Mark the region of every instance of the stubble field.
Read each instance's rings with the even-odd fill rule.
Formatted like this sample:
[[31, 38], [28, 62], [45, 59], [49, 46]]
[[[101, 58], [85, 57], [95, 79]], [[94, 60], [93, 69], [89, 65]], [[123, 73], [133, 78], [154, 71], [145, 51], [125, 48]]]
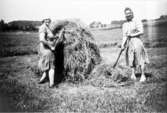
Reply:
[[[140, 112], [167, 112], [167, 107], [166, 109], [167, 101], [167, 50], [167, 35], [165, 27], [145, 27], [145, 33], [142, 39], [147, 49], [149, 56], [150, 62], [147, 66], [146, 71], [147, 81], [143, 83], [138, 82], [140, 76], [139, 71], [136, 75], [138, 79], [137, 81], [132, 81], [129, 79], [130, 73], [126, 73], [125, 76], [126, 80], [120, 83], [111, 83], [110, 78], [104, 74], [105, 67], [111, 67], [115, 61], [118, 54], [120, 50], [121, 38], [121, 29], [105, 30], [96, 30], [92, 31], [96, 41], [100, 48], [101, 55], [103, 59], [103, 64], [101, 70], [96, 70], [95, 74], [99, 74], [98, 77], [99, 80], [95, 79], [85, 80], [84, 82], [77, 84], [65, 81], [59, 84], [59, 88], [48, 89], [48, 83], [40, 85], [37, 82], [40, 78], [39, 74], [34, 71], [36, 70], [32, 68], [37, 64], [38, 58], [37, 52], [38, 38], [38, 34], [36, 33], [25, 32], [9, 33], [0, 33], [0, 111], [30, 111], [28, 112], [37, 111], [46, 111], [69, 112]], [[129, 68], [125, 66], [124, 53], [119, 60], [118, 68], [124, 70]]]

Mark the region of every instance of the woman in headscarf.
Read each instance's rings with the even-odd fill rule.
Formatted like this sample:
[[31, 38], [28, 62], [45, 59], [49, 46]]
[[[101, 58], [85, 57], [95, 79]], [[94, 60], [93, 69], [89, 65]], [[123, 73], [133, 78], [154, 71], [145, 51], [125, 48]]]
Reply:
[[148, 63], [149, 63], [148, 56], [145, 48], [144, 47], [143, 43], [140, 38], [143, 34], [143, 26], [142, 22], [135, 19], [134, 18], [133, 11], [129, 8], [125, 8], [124, 13], [125, 13], [126, 21], [123, 25], [123, 39], [121, 48], [124, 49], [126, 48], [126, 52], [125, 54], [127, 66], [128, 64], [131, 67], [132, 71], [131, 79], [136, 80], [135, 72], [137, 67], [140, 67], [141, 69], [141, 75], [140, 82], [144, 82], [146, 79], [145, 73], [144, 72], [145, 64]]
[[51, 20], [49, 19], [44, 19], [42, 22], [42, 24], [39, 29], [39, 38], [40, 42], [39, 49], [39, 58], [40, 56], [39, 63], [39, 68], [42, 72], [43, 73], [41, 78], [39, 82], [39, 84], [44, 83], [47, 76], [49, 76], [49, 86], [51, 89], [54, 85], [55, 64], [53, 63], [55, 63], [55, 59], [54, 52], [53, 52], [55, 48], [51, 45], [54, 43], [50, 41], [49, 38], [55, 37], [54, 36], [50, 29], [49, 30], [49, 26], [51, 22]]

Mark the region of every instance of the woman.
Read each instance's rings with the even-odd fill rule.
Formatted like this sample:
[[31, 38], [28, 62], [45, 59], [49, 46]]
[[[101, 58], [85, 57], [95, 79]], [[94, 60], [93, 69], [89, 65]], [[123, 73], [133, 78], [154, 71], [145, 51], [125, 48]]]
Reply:
[[52, 42], [48, 40], [50, 39], [48, 38], [52, 38], [53, 36], [53, 35], [50, 29], [49, 30], [49, 26], [51, 22], [51, 20], [49, 19], [44, 19], [42, 22], [42, 24], [39, 29], [39, 38], [40, 42], [39, 53], [40, 58], [39, 61], [39, 67], [40, 69], [43, 73], [41, 78], [39, 82], [39, 84], [44, 83], [47, 76], [49, 76], [49, 86], [51, 89], [54, 85], [54, 80], [55, 68], [54, 64], [55, 60], [54, 54], [53, 50], [54, 52], [54, 47], [52, 47]]
[[144, 82], [146, 79], [144, 71], [145, 64], [150, 62], [149, 61], [148, 58], [147, 53], [142, 42], [140, 38], [143, 33], [143, 26], [141, 21], [138, 21], [134, 19], [133, 11], [129, 8], [125, 8], [124, 13], [125, 13], [126, 21], [123, 25], [123, 40], [121, 48], [124, 49], [125, 49], [126, 46], [126, 54], [125, 52], [126, 59], [126, 63], [131, 67], [132, 71], [131, 79], [132, 79], [136, 80], [135, 71], [137, 67], [140, 67], [141, 69], [141, 75], [140, 82]]

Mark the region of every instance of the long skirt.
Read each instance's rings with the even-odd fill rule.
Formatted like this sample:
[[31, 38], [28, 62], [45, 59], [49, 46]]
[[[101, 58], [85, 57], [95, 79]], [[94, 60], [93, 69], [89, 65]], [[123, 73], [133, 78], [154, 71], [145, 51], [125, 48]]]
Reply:
[[53, 70], [55, 67], [55, 58], [54, 53], [50, 50], [46, 48], [42, 47], [39, 47], [39, 59], [38, 66], [39, 68], [42, 72], [47, 71], [52, 68]]
[[128, 66], [133, 67], [142, 66], [147, 63], [149, 63], [148, 55], [144, 46], [142, 42], [139, 38], [135, 37], [137, 38], [131, 38], [128, 42], [128, 44], [125, 55], [126, 63]]

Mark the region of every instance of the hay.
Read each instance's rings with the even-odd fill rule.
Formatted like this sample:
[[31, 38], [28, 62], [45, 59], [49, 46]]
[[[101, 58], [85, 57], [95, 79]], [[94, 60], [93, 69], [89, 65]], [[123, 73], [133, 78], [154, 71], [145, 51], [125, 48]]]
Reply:
[[99, 49], [96, 44], [92, 34], [85, 28], [81, 22], [62, 20], [64, 21], [59, 21], [52, 24], [51, 27], [52, 32], [53, 30], [54, 35], [60, 34], [60, 31], [61, 33], [63, 29], [63, 33], [59, 37], [58, 42], [56, 45], [56, 54], [55, 52], [56, 60], [56, 67], [57, 71], [60, 71], [57, 73], [61, 73], [66, 77], [64, 78], [69, 79], [73, 81], [73, 82], [82, 80], [88, 77], [96, 65], [100, 63], [101, 62], [101, 58]]
[[114, 70], [111, 64], [109, 65], [105, 64], [101, 64], [97, 66], [96, 67], [93, 71], [92, 74], [86, 84], [90, 84], [96, 87], [112, 87], [125, 86], [131, 84], [132, 82], [129, 78], [130, 73], [131, 75], [131, 70], [129, 68], [122, 66], [117, 66]]

